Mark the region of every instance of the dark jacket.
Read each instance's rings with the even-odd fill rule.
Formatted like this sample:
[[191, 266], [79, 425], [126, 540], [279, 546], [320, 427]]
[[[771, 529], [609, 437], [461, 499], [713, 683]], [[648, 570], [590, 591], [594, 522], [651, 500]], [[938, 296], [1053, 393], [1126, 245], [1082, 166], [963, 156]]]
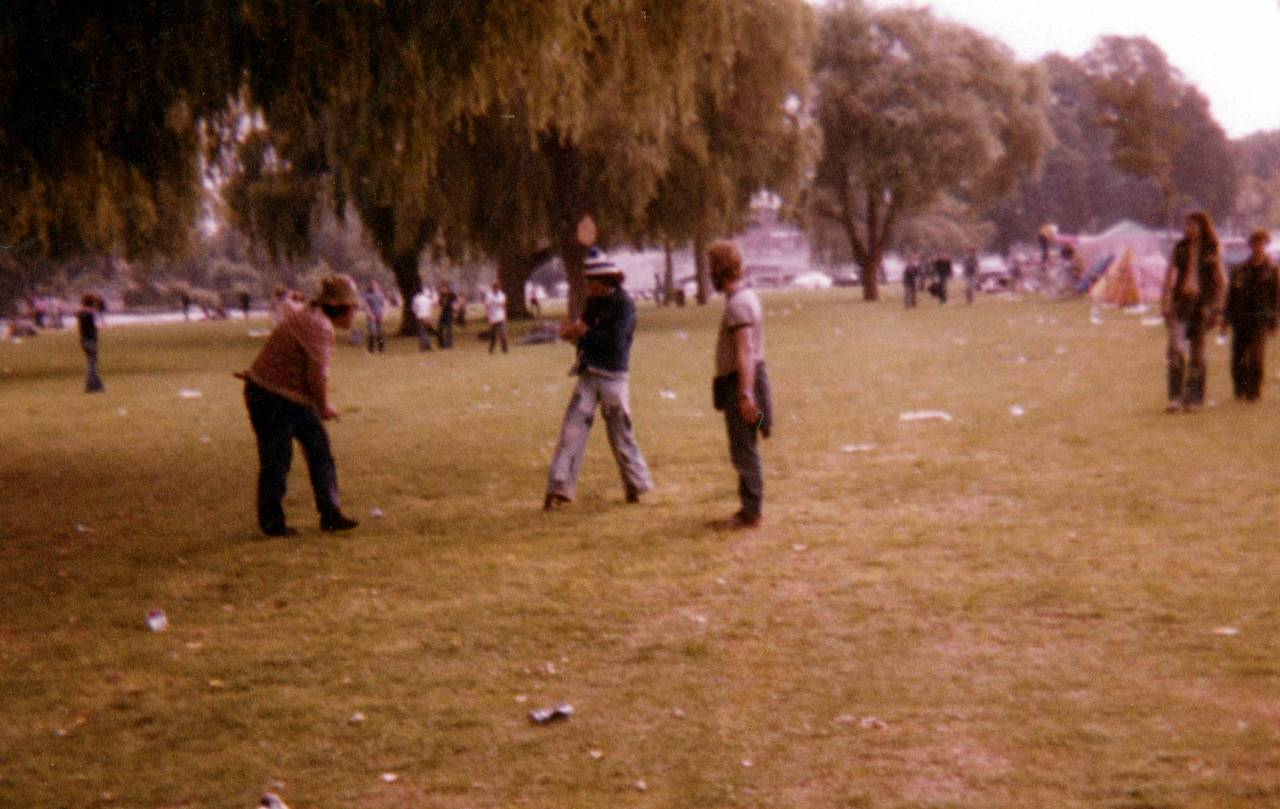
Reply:
[[1181, 320], [1203, 319], [1215, 306], [1223, 290], [1219, 288], [1217, 270], [1220, 264], [1218, 245], [1201, 239], [1199, 251], [1198, 272], [1199, 295], [1189, 298], [1180, 292], [1190, 268], [1191, 242], [1185, 237], [1175, 245], [1172, 258], [1175, 275], [1171, 294], [1174, 314]]
[[577, 342], [579, 368], [584, 371], [590, 369], [614, 373], [626, 373], [629, 367], [629, 356], [637, 321], [635, 305], [625, 290], [619, 287], [608, 296], [588, 298], [582, 318], [588, 330]]
[[1277, 321], [1277, 308], [1280, 304], [1280, 270], [1269, 261], [1261, 265], [1254, 265], [1247, 261], [1233, 269], [1229, 286], [1225, 313], [1227, 321], [1237, 330], [1266, 328], [1275, 329]]
[[82, 343], [96, 341], [98, 337], [98, 331], [95, 312], [89, 309], [81, 309], [77, 314], [79, 337]]

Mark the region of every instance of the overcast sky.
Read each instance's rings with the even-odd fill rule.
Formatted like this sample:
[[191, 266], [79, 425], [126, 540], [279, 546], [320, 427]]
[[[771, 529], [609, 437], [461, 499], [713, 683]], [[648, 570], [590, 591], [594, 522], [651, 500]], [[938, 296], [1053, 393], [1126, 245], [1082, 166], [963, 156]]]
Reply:
[[1075, 57], [1088, 50], [1097, 37], [1104, 34], [1145, 35], [1161, 46], [1172, 62], [1210, 98], [1215, 116], [1233, 138], [1260, 130], [1280, 129], [1280, 4], [1275, 0], [1014, 0], [931, 0], [927, 2], [900, 2], [896, 0], [877, 0], [879, 5], [929, 5], [940, 15], [986, 32], [1008, 43], [1022, 59], [1035, 59], [1053, 50]]

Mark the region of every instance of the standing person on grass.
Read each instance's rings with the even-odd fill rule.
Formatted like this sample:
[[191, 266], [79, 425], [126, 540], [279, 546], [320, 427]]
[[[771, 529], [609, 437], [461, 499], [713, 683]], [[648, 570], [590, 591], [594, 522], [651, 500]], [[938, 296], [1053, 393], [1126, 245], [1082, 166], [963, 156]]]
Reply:
[[1162, 311], [1168, 333], [1167, 354], [1167, 412], [1193, 411], [1203, 407], [1206, 386], [1205, 337], [1221, 316], [1227, 288], [1220, 247], [1211, 219], [1206, 212], [1198, 211], [1188, 215], [1184, 221], [1184, 237], [1174, 247], [1163, 287]]
[[295, 438], [302, 446], [323, 531], [343, 531], [359, 524], [340, 511], [336, 468], [323, 421], [337, 418], [338, 412], [328, 397], [329, 366], [335, 342], [335, 328], [350, 329], [361, 303], [353, 281], [343, 274], [324, 277], [320, 294], [306, 308], [286, 309], [281, 325], [274, 329], [249, 370], [235, 375], [245, 380], [245, 402], [257, 441], [260, 464], [257, 491], [258, 525], [266, 536], [291, 536], [298, 532], [286, 524], [282, 503], [292, 456], [292, 443]]
[[82, 305], [77, 314], [78, 331], [81, 347], [85, 354], [87, 363], [85, 385], [85, 393], [98, 393], [105, 392], [105, 387], [99, 375], [98, 368], [98, 321], [105, 307], [103, 299], [94, 293], [87, 293], [82, 298]]
[[731, 461], [738, 475], [740, 510], [727, 520], [716, 525], [725, 530], [753, 529], [761, 524], [764, 487], [762, 462], [758, 446], [758, 435], [770, 437], [772, 424], [771, 394], [765, 364], [763, 310], [758, 295], [744, 283], [741, 253], [731, 241], [716, 241], [708, 249], [708, 261], [713, 287], [725, 296], [725, 307], [716, 344], [713, 395], [715, 409], [724, 411]]
[[549, 472], [544, 507], [548, 512], [571, 503], [576, 495], [576, 485], [597, 406], [603, 415], [610, 445], [622, 479], [627, 503], [635, 503], [653, 487], [650, 471], [634, 436], [629, 406], [629, 355], [636, 325], [635, 304], [622, 287], [623, 274], [598, 247], [588, 251], [585, 269], [588, 299], [582, 317], [578, 320], [561, 322], [559, 330], [560, 338], [577, 342], [577, 360], [571, 373], [579, 377], [563, 420], [561, 432]]
[[1254, 230], [1249, 239], [1250, 257], [1232, 271], [1222, 328], [1224, 334], [1229, 326], [1232, 332], [1231, 355], [1231, 369], [1235, 399], [1254, 401], [1260, 398], [1265, 374], [1265, 352], [1267, 339], [1277, 328], [1277, 308], [1280, 304], [1280, 272], [1267, 254], [1270, 235], [1266, 230]]
[[500, 282], [496, 279], [492, 285], [491, 290], [484, 295], [484, 306], [486, 318], [490, 333], [489, 348], [489, 353], [493, 355], [496, 343], [500, 340], [503, 354], [508, 353], [507, 327], [506, 328], [507, 314], [506, 309], [507, 297], [501, 288]]
[[451, 286], [447, 282], [442, 285], [437, 301], [440, 310], [437, 331], [438, 342], [441, 349], [448, 349], [452, 347], [453, 341], [453, 324], [458, 297], [452, 290]]
[[387, 300], [377, 281], [371, 281], [364, 296], [364, 304], [367, 316], [367, 349], [370, 354], [376, 352], [385, 353], [384, 316]]
[[413, 298], [411, 304], [416, 324], [420, 352], [431, 351], [431, 319], [434, 305], [430, 286], [424, 284]]

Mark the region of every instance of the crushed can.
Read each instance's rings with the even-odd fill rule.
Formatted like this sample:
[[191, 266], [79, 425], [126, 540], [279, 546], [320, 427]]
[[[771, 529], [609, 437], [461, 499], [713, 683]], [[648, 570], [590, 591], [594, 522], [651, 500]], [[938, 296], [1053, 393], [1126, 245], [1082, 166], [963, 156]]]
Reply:
[[531, 723], [538, 725], [545, 725], [570, 719], [575, 711], [570, 703], [562, 703], [553, 707], [541, 708], [530, 710], [529, 717]]
[[162, 632], [168, 629], [169, 623], [166, 615], [163, 610], [156, 609], [148, 612], [146, 618], [147, 626], [154, 632]]

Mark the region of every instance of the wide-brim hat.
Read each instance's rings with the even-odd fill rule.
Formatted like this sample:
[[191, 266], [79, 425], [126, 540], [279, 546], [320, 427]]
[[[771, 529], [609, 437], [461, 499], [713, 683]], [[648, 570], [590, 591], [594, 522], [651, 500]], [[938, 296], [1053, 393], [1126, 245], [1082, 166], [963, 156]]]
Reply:
[[594, 247], [587, 251], [584, 263], [584, 277], [589, 278], [601, 278], [622, 276], [623, 272], [607, 255], [604, 251], [599, 248]]
[[359, 298], [355, 283], [349, 276], [342, 274], [336, 274], [324, 277], [321, 281], [321, 289], [319, 294], [313, 299], [312, 303], [318, 306], [341, 307], [357, 308], [359, 304]]

